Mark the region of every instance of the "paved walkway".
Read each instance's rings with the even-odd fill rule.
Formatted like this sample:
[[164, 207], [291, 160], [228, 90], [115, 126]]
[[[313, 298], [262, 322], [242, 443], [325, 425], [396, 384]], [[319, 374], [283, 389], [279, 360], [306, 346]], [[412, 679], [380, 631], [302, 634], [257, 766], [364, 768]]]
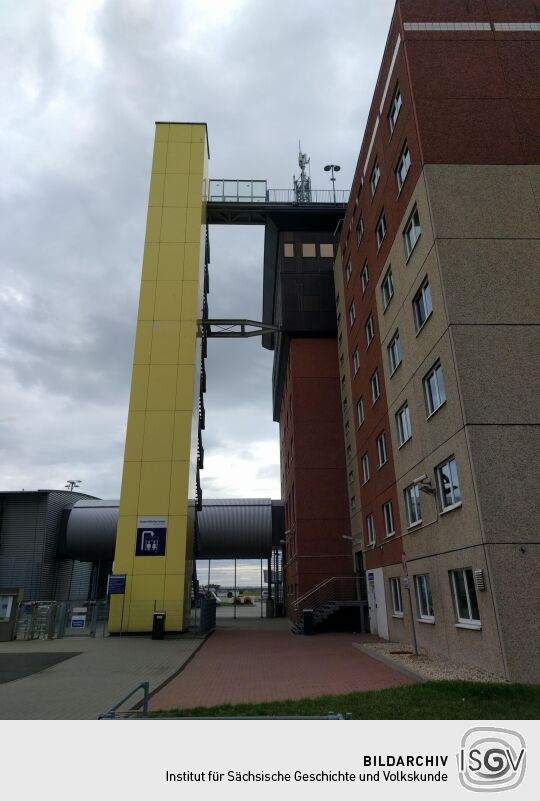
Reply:
[[[95, 719], [141, 681], [149, 680], [151, 691], [158, 687], [181, 667], [201, 644], [201, 638], [169, 639], [162, 641], [153, 641], [148, 637], [112, 637], [108, 638], [70, 637], [59, 640], [14, 641], [0, 644], [0, 664], [6, 654], [10, 657], [5, 663], [23, 660], [41, 665], [44, 669], [21, 678], [0, 684], [0, 719]], [[55, 656], [67, 653], [69, 657], [49, 667]], [[141, 696], [136, 696], [126, 708], [137, 702]]]
[[262, 621], [260, 626], [250, 628], [247, 620], [243, 625], [237, 620], [229, 625], [220, 625], [186, 667], [151, 699], [151, 710], [166, 709], [208, 707], [224, 704], [251, 703], [302, 698], [379, 689], [411, 683], [409, 678], [352, 647], [353, 642], [378, 640], [372, 636], [347, 633], [323, 634], [308, 637], [289, 634], [289, 621]]

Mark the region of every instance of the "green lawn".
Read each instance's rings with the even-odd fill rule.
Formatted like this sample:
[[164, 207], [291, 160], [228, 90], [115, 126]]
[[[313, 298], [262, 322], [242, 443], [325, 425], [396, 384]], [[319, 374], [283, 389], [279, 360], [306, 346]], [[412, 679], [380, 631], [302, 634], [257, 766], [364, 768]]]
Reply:
[[342, 713], [351, 712], [355, 719], [540, 719], [540, 686], [535, 685], [437, 681], [409, 685], [376, 691], [324, 696], [318, 698], [254, 704], [230, 705], [208, 708], [199, 707], [194, 709], [155, 713], [159, 716], [189, 717], [196, 716], [228, 717], [243, 716], [299, 715], [324, 715], [330, 711]]

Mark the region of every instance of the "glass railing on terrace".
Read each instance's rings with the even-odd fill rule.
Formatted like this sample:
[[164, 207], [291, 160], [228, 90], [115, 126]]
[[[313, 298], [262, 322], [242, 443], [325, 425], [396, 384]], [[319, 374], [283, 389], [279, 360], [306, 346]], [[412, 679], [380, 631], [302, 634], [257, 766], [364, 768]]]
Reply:
[[306, 197], [299, 199], [294, 189], [268, 189], [266, 180], [216, 180], [208, 180], [208, 202], [217, 203], [258, 203], [299, 204], [306, 205], [319, 203], [334, 205], [347, 204], [349, 197], [349, 190], [332, 189], [324, 190], [309, 190]]

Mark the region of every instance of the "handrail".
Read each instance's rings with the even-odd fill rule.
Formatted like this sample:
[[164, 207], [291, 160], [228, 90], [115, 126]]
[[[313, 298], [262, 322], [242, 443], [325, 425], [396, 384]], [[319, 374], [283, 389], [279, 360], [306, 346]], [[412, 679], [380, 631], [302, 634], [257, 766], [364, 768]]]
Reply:
[[331, 577], [321, 582], [313, 588], [303, 595], [297, 598], [294, 603], [294, 604], [297, 609], [301, 602], [303, 602], [305, 598], [309, 597], [325, 585], [332, 581], [334, 577]]
[[[358, 577], [349, 575], [350, 576], [335, 576], [325, 580], [308, 592], [298, 598], [294, 604], [295, 612], [299, 611], [300, 604], [305, 604], [307, 599], [313, 598], [318, 602], [322, 593], [331, 588], [332, 583], [336, 586], [337, 582], [349, 581], [355, 589], [357, 585]], [[333, 594], [330, 590], [330, 593], [325, 593], [326, 597], [322, 600], [329, 602], [335, 600], [336, 590]], [[342, 597], [338, 600], [344, 600]]]
[[144, 694], [143, 697], [143, 714], [147, 715], [148, 711], [149, 693], [149, 681], [143, 681], [135, 687], [125, 696], [119, 701], [108, 709], [106, 712], [99, 716], [99, 720], [109, 720], [117, 718], [116, 717], [115, 711], [140, 689], [143, 689]]

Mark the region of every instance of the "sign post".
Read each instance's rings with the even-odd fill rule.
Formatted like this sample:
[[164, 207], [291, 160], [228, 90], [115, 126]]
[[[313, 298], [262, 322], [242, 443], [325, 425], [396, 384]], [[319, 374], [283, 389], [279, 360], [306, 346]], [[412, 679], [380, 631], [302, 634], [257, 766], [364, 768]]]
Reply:
[[119, 635], [122, 636], [123, 628], [123, 622], [125, 598], [126, 578], [126, 574], [118, 574], [116, 575], [112, 574], [108, 576], [107, 593], [109, 595], [113, 595], [117, 594], [122, 595], [122, 604], [120, 626], [120, 630]]
[[410, 579], [408, 575], [408, 566], [405, 553], [402, 554], [402, 566], [404, 575], [403, 584], [408, 593], [412, 636], [414, 653], [418, 656], [418, 648], [413, 611], [412, 594], [410, 583]]

